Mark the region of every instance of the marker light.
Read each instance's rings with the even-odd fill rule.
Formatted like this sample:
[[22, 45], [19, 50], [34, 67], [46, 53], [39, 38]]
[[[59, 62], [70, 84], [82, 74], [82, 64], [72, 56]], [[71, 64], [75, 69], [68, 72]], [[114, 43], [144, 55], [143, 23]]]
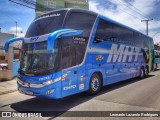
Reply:
[[56, 90], [53, 88], [49, 90], [48, 90], [46, 94], [48, 95], [54, 92]]

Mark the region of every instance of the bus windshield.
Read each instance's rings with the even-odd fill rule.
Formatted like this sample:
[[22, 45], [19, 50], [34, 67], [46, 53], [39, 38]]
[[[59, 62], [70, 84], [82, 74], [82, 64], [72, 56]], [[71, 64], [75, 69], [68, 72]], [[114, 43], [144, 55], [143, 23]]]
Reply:
[[26, 33], [26, 36], [24, 37], [33, 37], [42, 35], [46, 34], [51, 33], [62, 28], [63, 21], [66, 13], [66, 10], [60, 10], [58, 11], [53, 12], [46, 14], [45, 14], [41, 16], [36, 18], [31, 24], [28, 29]]
[[52, 50], [47, 50], [47, 43], [45, 40], [44, 42], [32, 43], [28, 43], [23, 45], [21, 56], [21, 63], [20, 67], [19, 72], [26, 75], [42, 75], [51, 73], [51, 71], [53, 71], [55, 67], [55, 61], [57, 54], [57, 50], [56, 48]]

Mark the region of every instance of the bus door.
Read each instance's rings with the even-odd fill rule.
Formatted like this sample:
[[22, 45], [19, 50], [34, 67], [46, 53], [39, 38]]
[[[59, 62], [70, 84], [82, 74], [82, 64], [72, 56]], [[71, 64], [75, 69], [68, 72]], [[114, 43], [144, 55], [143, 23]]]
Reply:
[[62, 48], [62, 59], [61, 63], [62, 69], [62, 97], [64, 97], [72, 94], [77, 93], [78, 85], [77, 87], [78, 82], [77, 80], [78, 66], [76, 66], [76, 52], [75, 47], [71, 46], [66, 46]]

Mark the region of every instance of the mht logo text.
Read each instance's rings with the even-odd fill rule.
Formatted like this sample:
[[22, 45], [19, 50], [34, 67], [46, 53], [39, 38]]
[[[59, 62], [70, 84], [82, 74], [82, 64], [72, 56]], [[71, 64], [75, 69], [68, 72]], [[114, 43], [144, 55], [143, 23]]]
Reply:
[[[128, 46], [122, 45], [119, 46], [119, 49], [117, 44], [112, 44], [111, 49], [109, 51], [109, 55], [107, 60], [107, 64], [108, 63], [112, 62], [110, 61], [117, 62], [115, 61], [120, 62], [126, 62], [127, 58], [127, 56], [129, 57], [128, 62], [133, 62], [131, 61], [137, 62], [139, 54], [140, 55], [142, 55], [141, 50], [141, 48]], [[133, 56], [135, 56], [134, 58], [133, 60]]]

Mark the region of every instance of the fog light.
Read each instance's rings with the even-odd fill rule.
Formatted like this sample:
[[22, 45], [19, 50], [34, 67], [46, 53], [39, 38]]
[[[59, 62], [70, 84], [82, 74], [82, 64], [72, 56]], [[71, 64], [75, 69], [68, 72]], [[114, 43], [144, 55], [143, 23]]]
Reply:
[[49, 90], [48, 90], [46, 94], [48, 95], [54, 92], [55, 90], [56, 89], [51, 89]]

